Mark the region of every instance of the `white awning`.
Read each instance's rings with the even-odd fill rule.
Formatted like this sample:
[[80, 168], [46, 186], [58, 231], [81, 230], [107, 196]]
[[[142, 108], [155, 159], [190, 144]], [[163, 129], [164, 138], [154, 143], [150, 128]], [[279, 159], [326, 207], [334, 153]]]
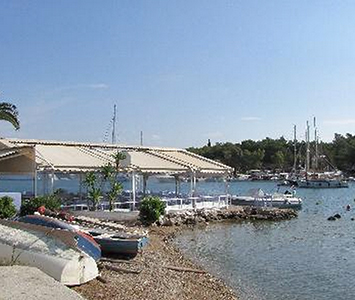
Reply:
[[103, 166], [109, 163], [114, 164], [114, 160], [113, 155], [118, 152], [123, 152], [127, 157], [120, 162], [120, 166], [126, 171], [136, 171], [140, 173], [156, 174], [161, 173], [172, 174], [189, 173], [194, 172], [202, 177], [205, 174], [221, 175], [231, 172], [232, 168], [222, 164], [187, 151], [183, 149], [129, 146], [106, 144], [100, 144], [31, 140], [0, 139], [0, 159], [8, 157], [6, 165], [0, 163], [0, 172], [6, 172], [11, 173], [12, 169], [20, 172], [21, 167], [16, 159], [12, 162], [17, 165], [11, 167], [11, 155], [23, 155], [24, 157], [21, 161], [27, 171], [32, 168], [34, 173], [35, 170], [48, 170], [64, 172], [84, 172], [92, 170], [98, 170]]

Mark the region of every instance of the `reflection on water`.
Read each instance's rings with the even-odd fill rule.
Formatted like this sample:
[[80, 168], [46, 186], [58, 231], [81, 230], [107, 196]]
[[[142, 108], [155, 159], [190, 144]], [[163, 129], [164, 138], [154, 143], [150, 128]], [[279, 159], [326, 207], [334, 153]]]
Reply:
[[[355, 186], [351, 185], [349, 189], [319, 190], [298, 190], [298, 195], [304, 199], [304, 206], [297, 219], [279, 222], [248, 222], [233, 224], [220, 224], [212, 225], [202, 230], [188, 231], [177, 239], [178, 246], [195, 260], [205, 265], [213, 273], [222, 278], [235, 288], [242, 299], [354, 299], [355, 291], [354, 279], [355, 269], [355, 222], [350, 219], [355, 216], [355, 209], [347, 212], [344, 206], [350, 203], [354, 207]], [[343, 217], [336, 221], [327, 221], [327, 217], [338, 212]], [[238, 183], [244, 190], [257, 183]], [[273, 187], [269, 182], [269, 188]]]

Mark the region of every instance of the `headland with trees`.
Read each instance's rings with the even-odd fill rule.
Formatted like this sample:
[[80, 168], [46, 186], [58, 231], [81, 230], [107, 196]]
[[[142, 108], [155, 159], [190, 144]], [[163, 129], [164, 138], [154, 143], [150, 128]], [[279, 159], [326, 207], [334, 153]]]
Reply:
[[[258, 141], [250, 140], [245, 140], [239, 143], [225, 142], [218, 142], [212, 146], [209, 141], [206, 146], [198, 147], [191, 147], [186, 149], [207, 158], [215, 160], [228, 165], [234, 168], [235, 175], [253, 169], [271, 170], [277, 172], [291, 172], [295, 164], [295, 148], [296, 150], [296, 168], [300, 169], [304, 167], [306, 154], [306, 141], [300, 141], [286, 140], [283, 136], [277, 139], [267, 138]], [[336, 133], [332, 142], [318, 142], [318, 157], [319, 163], [318, 168], [324, 171], [337, 169], [342, 171], [349, 175], [354, 175], [355, 171], [355, 136], [349, 133], [342, 135]], [[316, 143], [311, 141], [310, 148], [312, 153], [315, 153]]]

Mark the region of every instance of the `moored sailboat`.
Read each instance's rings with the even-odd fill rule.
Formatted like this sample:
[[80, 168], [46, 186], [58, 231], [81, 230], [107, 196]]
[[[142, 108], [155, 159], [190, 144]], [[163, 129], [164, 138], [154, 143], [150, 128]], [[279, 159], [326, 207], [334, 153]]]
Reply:
[[[342, 172], [339, 171], [327, 160], [325, 155], [320, 155], [319, 147], [319, 143], [318, 130], [316, 124], [316, 120], [314, 116], [313, 127], [314, 125], [314, 150], [311, 161], [310, 138], [310, 126], [307, 120], [306, 131], [306, 150], [305, 169], [303, 175], [299, 175], [296, 181], [298, 188], [348, 188], [348, 183], [343, 177]], [[330, 172], [325, 172], [322, 167], [328, 166], [328, 169], [334, 169]]]

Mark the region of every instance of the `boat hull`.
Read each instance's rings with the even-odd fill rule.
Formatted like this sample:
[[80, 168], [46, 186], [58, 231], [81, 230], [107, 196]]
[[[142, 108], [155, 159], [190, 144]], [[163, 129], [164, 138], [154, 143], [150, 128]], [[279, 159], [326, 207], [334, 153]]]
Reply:
[[77, 243], [77, 247], [82, 251], [86, 253], [90, 256], [97, 262], [101, 257], [101, 251], [100, 247], [94, 240], [90, 235], [84, 233], [77, 230], [72, 226], [59, 220], [52, 218], [44, 216], [38, 215], [30, 215], [19, 218], [18, 221], [20, 222], [57, 229], [68, 230], [77, 233], [76, 239]]
[[348, 182], [344, 181], [334, 180], [301, 180], [297, 182], [299, 188], [343, 188], [347, 188], [349, 187]]
[[301, 209], [302, 207], [302, 200], [298, 198], [292, 198], [288, 197], [282, 198], [274, 198], [272, 199], [271, 197], [257, 198], [250, 196], [237, 196], [232, 198], [231, 203], [234, 205], [248, 206], [267, 207], [272, 207], [284, 209]]
[[124, 238], [113, 236], [97, 236], [93, 239], [100, 245], [102, 253], [105, 255], [110, 255], [130, 257], [131, 258], [136, 256], [142, 249], [147, 243], [147, 237], [131, 238]]
[[95, 260], [90, 256], [76, 248], [76, 234], [72, 232], [60, 230], [50, 229], [40, 226], [11, 221], [0, 220], [0, 263], [10, 265], [17, 264], [34, 267], [36, 267], [63, 284], [71, 286], [75, 285], [79, 285], [98, 277], [98, 269]]

